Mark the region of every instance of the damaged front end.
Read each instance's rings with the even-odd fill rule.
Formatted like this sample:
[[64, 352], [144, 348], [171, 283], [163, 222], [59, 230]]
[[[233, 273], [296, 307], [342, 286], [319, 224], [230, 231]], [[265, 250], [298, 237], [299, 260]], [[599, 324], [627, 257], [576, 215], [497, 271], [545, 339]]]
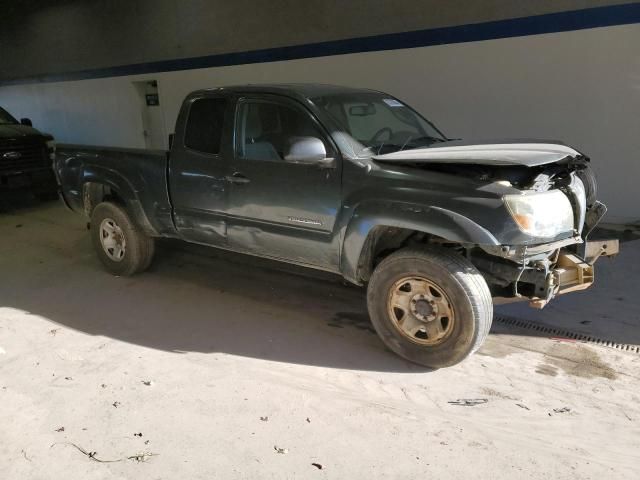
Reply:
[[530, 306], [541, 309], [556, 296], [589, 288], [595, 280], [594, 264], [600, 257], [616, 255], [619, 251], [619, 241], [615, 239], [588, 240], [589, 236], [606, 212], [604, 204], [596, 201], [586, 212], [582, 234], [552, 243], [532, 246], [516, 246], [482, 247], [480, 251], [472, 254], [472, 261], [485, 277], [495, 297], [529, 301]]
[[[458, 194], [447, 207], [463, 214], [495, 236], [495, 244], [464, 244], [465, 254], [483, 275], [496, 300], [529, 300], [532, 307], [542, 308], [557, 295], [588, 288], [594, 281], [594, 264], [599, 257], [615, 255], [619, 250], [618, 240], [590, 240], [590, 235], [607, 211], [606, 206], [597, 200], [597, 184], [587, 156], [561, 142], [549, 141], [522, 140], [518, 141], [444, 142], [425, 148], [374, 156], [377, 163], [400, 165], [440, 174], [452, 175], [479, 183], [477, 190], [486, 194], [475, 197]], [[491, 194], [500, 199], [500, 205], [492, 202]]]

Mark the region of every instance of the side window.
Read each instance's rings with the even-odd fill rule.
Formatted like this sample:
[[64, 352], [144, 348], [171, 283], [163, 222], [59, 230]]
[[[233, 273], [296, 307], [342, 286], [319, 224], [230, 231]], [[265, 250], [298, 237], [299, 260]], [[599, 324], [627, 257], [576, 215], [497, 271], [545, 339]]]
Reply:
[[185, 138], [184, 143], [186, 147], [197, 151], [212, 154], [218, 154], [220, 151], [222, 130], [224, 123], [224, 116], [227, 104], [227, 100], [222, 98], [202, 98], [194, 101], [190, 108], [188, 119], [186, 125]]
[[[301, 110], [275, 103], [255, 101], [241, 104], [239, 116], [239, 153], [242, 158], [253, 160], [267, 160], [274, 161], [283, 160], [290, 144], [297, 137], [315, 137], [325, 141], [324, 136], [311, 119], [310, 115]], [[328, 152], [328, 146], [324, 145]]]

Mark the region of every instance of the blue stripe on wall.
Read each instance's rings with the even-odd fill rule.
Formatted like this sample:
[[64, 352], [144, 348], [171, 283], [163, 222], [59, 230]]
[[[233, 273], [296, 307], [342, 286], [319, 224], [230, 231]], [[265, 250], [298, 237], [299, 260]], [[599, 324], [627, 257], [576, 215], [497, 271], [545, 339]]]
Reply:
[[285, 47], [153, 62], [118, 66], [15, 79], [0, 82], [0, 85], [63, 81], [110, 77], [226, 66], [271, 62], [346, 54], [411, 48], [480, 41], [578, 30], [627, 24], [640, 23], [640, 2], [555, 13], [519, 18], [481, 23], [339, 40]]

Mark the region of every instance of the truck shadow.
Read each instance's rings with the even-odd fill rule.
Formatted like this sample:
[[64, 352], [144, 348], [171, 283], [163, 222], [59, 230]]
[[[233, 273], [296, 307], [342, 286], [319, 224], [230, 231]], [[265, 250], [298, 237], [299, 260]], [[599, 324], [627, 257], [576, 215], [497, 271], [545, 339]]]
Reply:
[[[168, 335], [155, 337], [154, 347], [168, 350], [213, 351], [277, 361], [341, 368], [382, 371], [411, 372], [429, 370], [401, 359], [387, 349], [378, 338], [369, 320], [364, 289], [344, 284], [339, 277], [290, 265], [179, 242], [165, 241], [159, 245], [157, 260], [148, 273], [140, 277], [140, 281], [155, 283], [149, 286], [173, 289], [179, 295], [186, 314], [178, 324], [168, 325], [172, 320], [166, 316], [156, 316], [154, 328], [166, 330]], [[146, 335], [134, 339], [138, 342], [145, 342]], [[174, 308], [165, 306], [169, 312]]]
[[[45, 318], [61, 326], [98, 337], [104, 337], [144, 347], [173, 352], [223, 353], [272, 361], [335, 368], [372, 371], [423, 372], [429, 370], [401, 359], [384, 347], [368, 321], [364, 290], [343, 285], [338, 278], [325, 275], [304, 276], [278, 264], [268, 268], [261, 260], [199, 247], [163, 243], [149, 272], [128, 278], [116, 278], [105, 272], [94, 255], [88, 236], [78, 228], [78, 236], [58, 241], [53, 247], [58, 260], [50, 260], [39, 251], [30, 251], [21, 259], [9, 260], [9, 268], [5, 271], [13, 280], [0, 286], [0, 306], [19, 310]], [[30, 224], [26, 221], [24, 227], [14, 230], [22, 234], [28, 232]]]

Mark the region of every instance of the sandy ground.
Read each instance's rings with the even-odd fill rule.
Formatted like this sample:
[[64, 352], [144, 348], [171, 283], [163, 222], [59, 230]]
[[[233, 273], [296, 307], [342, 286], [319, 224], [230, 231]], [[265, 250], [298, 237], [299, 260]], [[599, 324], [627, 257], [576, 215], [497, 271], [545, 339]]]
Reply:
[[[542, 332], [495, 325], [483, 350], [458, 366], [430, 372], [404, 361], [385, 350], [368, 323], [363, 292], [321, 275], [302, 276], [301, 271], [230, 254], [164, 245], [149, 272], [133, 278], [114, 278], [103, 271], [94, 255], [82, 219], [54, 202], [0, 213], [0, 479], [149, 479], [322, 478], [573, 479], [636, 478], [640, 467], [640, 354], [587, 344], [551, 339]], [[548, 324], [574, 328], [617, 342], [640, 343], [640, 242], [630, 242], [617, 259], [602, 264], [597, 285], [591, 291], [569, 297], [541, 312], [531, 312], [520, 305], [505, 307], [509, 315], [532, 316]], [[451, 403], [461, 399], [481, 399], [473, 405]]]

